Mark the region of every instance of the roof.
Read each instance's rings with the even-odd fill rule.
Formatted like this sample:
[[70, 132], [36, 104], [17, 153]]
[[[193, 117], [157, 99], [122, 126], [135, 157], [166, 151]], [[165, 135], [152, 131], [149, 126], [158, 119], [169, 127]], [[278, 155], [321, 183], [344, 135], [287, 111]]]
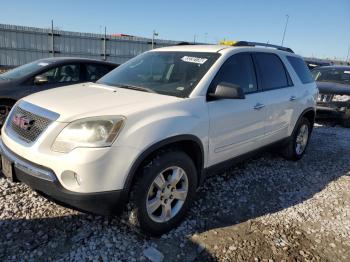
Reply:
[[69, 62], [91, 62], [105, 64], [113, 65], [117, 65], [117, 64], [112, 62], [99, 60], [93, 59], [84, 58], [76, 57], [50, 57], [48, 58], [44, 58], [39, 60], [39, 61], [46, 62], [54, 63]]
[[346, 70], [350, 70], [350, 66], [338, 65], [332, 65], [328, 66], [320, 66], [314, 69], [333, 69]]
[[155, 49], [155, 51], [178, 51], [197, 52], [207, 52], [216, 53], [223, 49], [231, 48], [230, 46], [220, 45], [200, 45], [191, 44], [187, 45], [180, 45], [165, 47]]
[[154, 51], [175, 51], [194, 52], [198, 52], [219, 53], [228, 52], [234, 49], [239, 49], [245, 51], [250, 51], [254, 50], [254, 51], [278, 53], [284, 53], [289, 55], [290, 56], [297, 56], [296, 54], [285, 51], [280, 50], [273, 48], [265, 47], [243, 46], [239, 46], [217, 45], [200, 45], [191, 44], [187, 45], [181, 45], [165, 47], [154, 49]]

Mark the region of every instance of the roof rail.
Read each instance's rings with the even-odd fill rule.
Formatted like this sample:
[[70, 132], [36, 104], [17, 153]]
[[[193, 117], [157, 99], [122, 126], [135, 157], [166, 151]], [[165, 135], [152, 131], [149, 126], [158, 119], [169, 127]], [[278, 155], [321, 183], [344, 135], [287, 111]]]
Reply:
[[292, 49], [290, 48], [276, 45], [264, 43], [254, 42], [243, 41], [239, 41], [231, 45], [234, 46], [258, 46], [274, 48], [280, 50], [292, 53], [294, 53]]

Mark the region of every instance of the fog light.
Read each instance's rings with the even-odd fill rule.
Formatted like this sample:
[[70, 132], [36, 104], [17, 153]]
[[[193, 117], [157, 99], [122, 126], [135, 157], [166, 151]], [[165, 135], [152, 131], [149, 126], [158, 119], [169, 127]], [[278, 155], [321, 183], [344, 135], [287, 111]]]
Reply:
[[73, 186], [80, 186], [82, 182], [82, 180], [80, 176], [76, 173], [75, 172], [70, 170], [63, 171], [61, 177], [63, 182], [68, 186], [72, 187]]

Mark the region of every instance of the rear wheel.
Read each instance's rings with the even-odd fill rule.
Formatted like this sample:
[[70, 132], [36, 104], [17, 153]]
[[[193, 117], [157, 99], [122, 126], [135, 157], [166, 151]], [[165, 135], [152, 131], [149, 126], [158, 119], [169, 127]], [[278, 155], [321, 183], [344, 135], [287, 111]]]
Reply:
[[143, 173], [136, 183], [132, 192], [131, 203], [136, 223], [143, 231], [153, 235], [160, 235], [170, 230], [179, 224], [185, 215], [194, 198], [197, 184], [197, 172], [193, 162], [189, 156], [185, 153], [180, 151], [166, 151], [156, 156], [147, 164], [143, 168]]
[[296, 127], [292, 135], [290, 140], [286, 146], [282, 149], [282, 155], [287, 159], [297, 161], [295, 160], [300, 160], [305, 152], [309, 142], [309, 140], [311, 133], [311, 125], [308, 119], [304, 117], [303, 117], [299, 123]]

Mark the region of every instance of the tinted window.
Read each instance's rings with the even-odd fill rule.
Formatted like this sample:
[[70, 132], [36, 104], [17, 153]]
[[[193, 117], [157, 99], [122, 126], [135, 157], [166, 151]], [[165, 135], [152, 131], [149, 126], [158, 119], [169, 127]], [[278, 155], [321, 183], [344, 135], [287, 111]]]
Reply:
[[282, 62], [278, 56], [274, 54], [262, 53], [256, 53], [255, 55], [257, 64], [259, 68], [260, 73], [264, 90], [270, 90], [289, 86], [287, 75], [284, 66]]
[[313, 78], [314, 76], [315, 81], [324, 82], [335, 82], [337, 83], [349, 85], [350, 83], [350, 68], [340, 68], [335, 67], [331, 68], [324, 68], [314, 69], [312, 72]]
[[244, 90], [244, 93], [251, 93], [257, 91], [257, 86], [256, 82], [255, 73], [252, 60], [251, 55], [247, 54], [237, 54], [229, 58], [224, 64], [219, 71], [214, 81], [214, 85], [220, 84], [218, 83], [222, 82], [226, 82], [231, 84], [238, 85]]
[[297, 74], [302, 83], [304, 83], [304, 84], [313, 82], [313, 79], [309, 69], [308, 68], [305, 62], [305, 61], [300, 58], [297, 57], [287, 56], [287, 58], [290, 63]]
[[73, 64], [69, 65], [65, 65], [58, 67], [53, 68], [41, 74], [42, 75], [47, 77], [50, 84], [56, 83], [60, 83], [77, 82], [80, 80], [80, 65], [78, 64]]
[[37, 71], [44, 68], [44, 67], [49, 65], [49, 63], [43, 60], [39, 60], [34, 62], [23, 65], [9, 71], [2, 74], [1, 73], [1, 78], [10, 79], [17, 79], [35, 73], [35, 71]]
[[89, 64], [87, 65], [86, 66], [86, 70], [87, 76], [86, 74], [87, 81], [92, 81], [92, 82], [96, 81], [109, 72], [114, 68], [105, 65], [93, 64]]

